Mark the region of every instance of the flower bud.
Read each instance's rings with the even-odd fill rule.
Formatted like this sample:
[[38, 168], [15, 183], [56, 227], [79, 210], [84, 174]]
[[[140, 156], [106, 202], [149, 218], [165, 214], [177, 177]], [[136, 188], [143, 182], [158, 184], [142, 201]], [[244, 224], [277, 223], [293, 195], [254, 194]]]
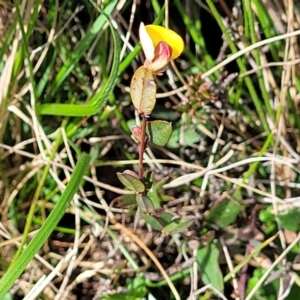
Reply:
[[178, 34], [171, 30], [157, 25], [149, 25], [145, 26], [142, 22], [140, 25], [139, 32], [141, 44], [146, 58], [145, 63], [145, 67], [151, 70], [155, 74], [161, 73], [166, 69], [169, 62], [179, 56], [183, 50], [184, 46], [183, 40]]
[[164, 71], [167, 67], [167, 66], [170, 61], [172, 53], [172, 49], [168, 44], [163, 41], [161, 41], [155, 48], [154, 55], [154, 57], [151, 62], [146, 59], [145, 64], [144, 62], [145, 67], [149, 69], [155, 73], [160, 73]]

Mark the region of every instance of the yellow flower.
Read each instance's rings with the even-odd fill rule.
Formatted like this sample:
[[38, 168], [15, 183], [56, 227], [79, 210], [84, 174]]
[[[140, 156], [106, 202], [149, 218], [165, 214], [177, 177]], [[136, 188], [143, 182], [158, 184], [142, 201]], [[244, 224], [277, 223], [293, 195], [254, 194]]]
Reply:
[[154, 73], [160, 73], [164, 71], [170, 61], [176, 59], [182, 52], [184, 48], [184, 43], [181, 37], [175, 32], [171, 30], [161, 26], [155, 25], [149, 25], [145, 26], [144, 23], [140, 23], [139, 33], [140, 39], [143, 50], [146, 58], [144, 66], [149, 69]]

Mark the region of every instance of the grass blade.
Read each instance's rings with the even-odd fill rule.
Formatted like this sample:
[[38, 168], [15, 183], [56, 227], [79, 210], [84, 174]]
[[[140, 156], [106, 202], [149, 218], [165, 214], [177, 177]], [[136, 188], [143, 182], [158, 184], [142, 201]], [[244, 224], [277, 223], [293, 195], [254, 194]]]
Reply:
[[107, 20], [107, 16], [111, 15], [118, 2], [117, 0], [113, 0], [115, 1], [110, 1], [103, 11], [103, 14], [100, 15], [93, 24], [92, 26], [83, 39], [78, 43], [76, 51], [72, 53], [70, 57], [65, 63], [56, 76], [54, 82], [47, 98], [49, 99], [54, 96], [55, 93], [62, 83], [75, 67], [77, 63], [84, 53], [90, 46], [92, 42], [104, 25]]
[[[119, 45], [119, 41], [116, 32], [111, 23], [110, 22], [110, 26], [113, 38], [114, 44], [114, 56], [113, 60], [112, 69], [109, 77], [104, 86], [100, 88], [100, 90], [94, 94], [90, 101], [88, 105], [70, 104], [44, 104], [37, 109], [39, 114], [46, 115], [75, 116], [85, 116], [97, 114], [104, 104], [107, 99], [112, 92], [116, 83], [118, 78], [119, 66], [119, 60], [121, 48]], [[104, 13], [99, 17], [107, 18]]]
[[80, 184], [90, 160], [88, 154], [83, 153], [80, 157], [70, 181], [65, 190], [63, 194], [46, 220], [35, 237], [32, 240], [24, 251], [1, 279], [0, 282], [0, 299], [2, 299], [10, 288], [11, 288], [15, 281], [25, 269], [28, 264], [33, 258], [38, 251], [50, 235], [64, 214], [66, 209], [71, 201]]

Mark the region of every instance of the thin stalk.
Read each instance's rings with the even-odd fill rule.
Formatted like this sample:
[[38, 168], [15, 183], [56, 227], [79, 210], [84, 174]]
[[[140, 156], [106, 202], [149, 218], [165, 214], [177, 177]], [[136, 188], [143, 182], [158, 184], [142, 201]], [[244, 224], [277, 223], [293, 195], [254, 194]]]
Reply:
[[144, 113], [141, 115], [142, 119], [142, 125], [141, 129], [142, 129], [140, 146], [139, 153], [139, 179], [142, 180], [143, 178], [143, 161], [144, 153], [146, 146], [146, 134], [147, 118]]

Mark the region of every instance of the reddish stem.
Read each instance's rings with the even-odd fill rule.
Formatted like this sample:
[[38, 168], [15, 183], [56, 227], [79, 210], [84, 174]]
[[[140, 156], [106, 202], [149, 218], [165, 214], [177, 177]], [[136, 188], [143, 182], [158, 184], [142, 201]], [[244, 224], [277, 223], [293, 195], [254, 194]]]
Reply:
[[142, 129], [140, 146], [139, 153], [139, 179], [142, 180], [143, 178], [143, 161], [144, 153], [146, 146], [146, 135], [147, 117], [143, 114], [141, 115], [142, 119], [142, 123], [141, 128]]

